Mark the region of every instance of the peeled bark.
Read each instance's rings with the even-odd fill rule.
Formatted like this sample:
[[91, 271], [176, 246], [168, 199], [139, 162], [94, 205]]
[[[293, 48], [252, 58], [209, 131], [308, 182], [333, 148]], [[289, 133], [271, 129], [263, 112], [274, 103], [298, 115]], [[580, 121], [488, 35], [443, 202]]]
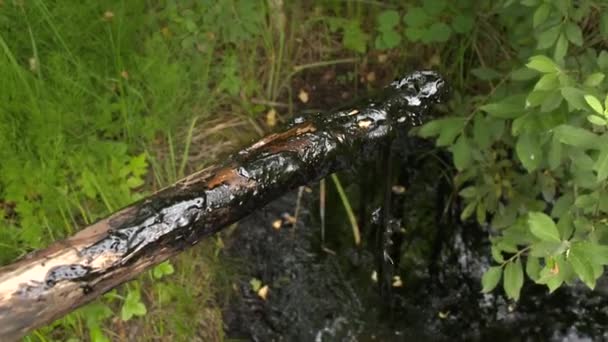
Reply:
[[413, 73], [392, 83], [376, 98], [360, 105], [336, 112], [297, 118], [285, 131], [270, 135], [241, 151], [222, 166], [212, 167], [195, 173], [162, 190], [87, 227], [73, 236], [29, 255], [10, 265], [0, 268], [0, 341], [12, 341], [24, 336], [27, 332], [60, 317], [157, 264], [243, 217], [289, 190], [320, 179], [349, 165], [353, 159], [372, 155], [375, 148], [394, 129], [405, 129], [418, 125], [431, 105], [441, 101], [445, 93], [445, 82], [435, 73], [426, 71]]

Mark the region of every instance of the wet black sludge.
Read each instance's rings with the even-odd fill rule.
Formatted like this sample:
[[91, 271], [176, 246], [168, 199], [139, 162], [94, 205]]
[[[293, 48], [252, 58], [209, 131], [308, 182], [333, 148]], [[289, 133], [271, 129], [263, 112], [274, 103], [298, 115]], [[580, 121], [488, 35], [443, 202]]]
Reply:
[[[459, 221], [459, 205], [448, 182], [443, 177], [445, 157], [432, 151], [428, 143], [398, 135], [384, 156], [393, 159], [389, 164], [380, 152], [376, 151], [377, 161], [360, 164], [356, 172], [340, 175], [350, 189], [353, 207], [361, 208], [363, 248], [355, 248], [337, 194], [330, 193], [326, 232], [322, 245], [316, 190], [305, 194], [296, 228], [286, 223], [278, 231], [271, 226], [285, 212], [294, 213], [297, 193], [287, 195], [242, 221], [225, 253], [244, 262], [236, 291], [224, 315], [227, 336], [256, 341], [597, 341], [608, 340], [608, 282], [603, 278], [595, 292], [580, 284], [561, 288], [550, 295], [546, 287], [527, 282], [518, 303], [507, 300], [500, 289], [488, 294], [481, 293], [480, 278], [491, 262], [487, 228]], [[266, 299], [261, 299], [249, 282], [254, 278], [270, 288]]]

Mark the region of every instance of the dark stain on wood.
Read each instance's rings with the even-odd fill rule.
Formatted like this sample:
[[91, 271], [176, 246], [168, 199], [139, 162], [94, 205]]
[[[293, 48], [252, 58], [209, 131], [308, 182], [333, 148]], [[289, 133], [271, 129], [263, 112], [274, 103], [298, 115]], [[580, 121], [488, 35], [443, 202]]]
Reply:
[[413, 73], [392, 83], [377, 97], [345, 110], [296, 118], [286, 131], [270, 135], [238, 153], [223, 166], [200, 171], [153, 195], [87, 227], [74, 236], [23, 258], [11, 265], [0, 268], [0, 341], [16, 340], [35, 328], [47, 323], [80, 306], [207, 236], [236, 221], [284, 193], [297, 187], [320, 179], [331, 173], [347, 167], [353, 159], [372, 157], [377, 146], [393, 129], [406, 128], [418, 125], [432, 104], [442, 101], [446, 92], [445, 81], [434, 72], [423, 71]]

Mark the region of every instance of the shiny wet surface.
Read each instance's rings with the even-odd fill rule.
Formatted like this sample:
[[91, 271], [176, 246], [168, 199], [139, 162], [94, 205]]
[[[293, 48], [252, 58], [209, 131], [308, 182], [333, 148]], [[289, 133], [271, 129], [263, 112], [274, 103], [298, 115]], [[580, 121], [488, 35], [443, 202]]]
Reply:
[[[500, 290], [487, 294], [481, 294], [480, 277], [491, 262], [486, 230], [476, 224], [463, 224], [457, 220], [457, 204], [440, 178], [440, 165], [431, 158], [419, 158], [424, 154], [419, 151], [412, 154], [392, 153], [394, 171], [392, 182], [401, 183], [391, 187], [390, 203], [386, 206], [386, 193], [373, 173], [388, 171], [379, 164], [359, 165], [357, 173], [342, 177], [351, 181], [351, 200], [360, 207], [367, 224], [362, 225], [363, 248], [355, 248], [337, 195], [328, 193], [329, 215], [323, 244], [318, 214], [318, 192], [304, 193], [297, 227], [284, 219], [281, 229], [273, 229], [273, 223], [287, 212], [293, 215], [296, 204], [296, 193], [289, 194], [241, 222], [233, 234], [225, 257], [239, 259], [241, 272], [230, 306], [225, 311], [226, 330], [229, 337], [258, 341], [449, 341], [457, 340], [530, 341], [595, 341], [608, 339], [608, 290], [600, 284], [596, 291], [589, 291], [582, 284], [561, 288], [549, 296], [545, 287], [526, 282], [520, 302], [509, 302]], [[249, 282], [254, 278], [270, 288], [266, 299], [261, 299]], [[452, 203], [452, 209], [445, 211], [446, 203]]]

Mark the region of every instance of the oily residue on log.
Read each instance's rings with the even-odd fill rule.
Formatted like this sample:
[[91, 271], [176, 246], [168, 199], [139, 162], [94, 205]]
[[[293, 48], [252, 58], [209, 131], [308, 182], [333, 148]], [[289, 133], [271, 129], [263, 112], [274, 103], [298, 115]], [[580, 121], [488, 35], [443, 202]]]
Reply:
[[341, 111], [296, 118], [286, 131], [269, 135], [237, 154], [225, 165], [197, 172], [141, 201], [91, 225], [72, 237], [32, 254], [13, 264], [0, 269], [0, 341], [18, 339], [32, 329], [55, 319], [114, 287], [134, 277], [139, 273], [177, 253], [184, 248], [236, 221], [289, 190], [324, 177], [331, 173], [348, 167], [354, 158], [362, 159], [376, 155], [377, 146], [395, 129], [405, 129], [420, 124], [431, 105], [442, 100], [446, 92], [445, 81], [433, 71], [422, 71], [413, 73], [392, 83], [377, 97]]

